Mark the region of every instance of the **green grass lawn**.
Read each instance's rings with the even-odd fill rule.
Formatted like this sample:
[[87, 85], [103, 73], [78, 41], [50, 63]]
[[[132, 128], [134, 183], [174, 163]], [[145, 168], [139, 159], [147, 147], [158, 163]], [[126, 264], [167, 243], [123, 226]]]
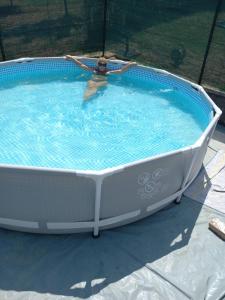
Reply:
[[[152, 66], [162, 68], [197, 82], [201, 68], [216, 5], [216, 0], [134, 0], [108, 0], [108, 9], [106, 43], [106, 49], [119, 55]], [[13, 0], [13, 7], [10, 0], [0, 0], [0, 20], [3, 42], [7, 59], [29, 56], [47, 56], [62, 55], [68, 53], [82, 53], [100, 50], [102, 45], [103, 13], [103, 0], [67, 0], [68, 15], [63, 0], [53, 0], [49, 1], [43, 0]], [[203, 84], [225, 91], [225, 28], [217, 26], [215, 32], [208, 59], [203, 80]], [[218, 21], [225, 21], [225, 0], [219, 16]]]
[[[119, 7], [119, 2], [115, 0], [111, 8], [113, 18], [109, 22], [109, 27], [107, 45], [109, 51], [116, 52], [120, 55], [129, 57], [148, 65], [165, 69], [188, 78], [197, 82], [199, 77], [200, 72], [216, 5], [216, 1], [203, 1], [199, 0], [195, 1], [161, 1], [153, 3], [154, 10], [151, 5], [147, 7], [148, 2], [144, 1], [146, 5], [135, 7], [135, 5], [128, 8], [128, 3], [133, 1], [123, 1], [124, 7]], [[209, 85], [221, 90], [225, 90], [225, 28], [217, 27], [216, 28], [209, 55], [203, 80], [203, 84]], [[225, 20], [225, 3], [219, 15], [219, 20]], [[181, 57], [176, 59], [176, 52], [181, 52]], [[175, 8], [179, 2], [180, 6]], [[143, 17], [137, 17], [137, 14]], [[116, 1], [118, 5], [115, 5]]]

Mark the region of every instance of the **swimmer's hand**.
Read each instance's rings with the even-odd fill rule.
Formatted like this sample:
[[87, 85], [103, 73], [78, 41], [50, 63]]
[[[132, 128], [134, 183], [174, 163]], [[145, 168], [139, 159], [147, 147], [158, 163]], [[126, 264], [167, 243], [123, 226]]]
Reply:
[[74, 57], [70, 55], [66, 55], [65, 57], [64, 55], [64, 59], [69, 60], [73, 58]]
[[127, 70], [132, 67], [136, 66], [138, 64], [135, 62], [130, 62], [124, 66], [121, 70], [121, 73], [125, 72]]
[[92, 71], [93, 70], [78, 60], [75, 56], [67, 55], [64, 57], [66, 60], [71, 60], [77, 64], [79, 66], [84, 69], [88, 71]]
[[137, 63], [135, 62], [130, 62], [128, 63], [123, 67], [119, 70], [111, 71], [107, 72], [107, 74], [120, 74], [126, 71], [131, 67], [133, 67], [137, 65]]

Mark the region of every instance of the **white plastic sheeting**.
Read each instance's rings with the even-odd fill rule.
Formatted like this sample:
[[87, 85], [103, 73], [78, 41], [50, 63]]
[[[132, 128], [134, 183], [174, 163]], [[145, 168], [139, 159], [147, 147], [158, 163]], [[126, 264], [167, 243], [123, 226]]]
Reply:
[[90, 234], [58, 235], [39, 235], [0, 230], [0, 299], [29, 299], [36, 300], [75, 299], [149, 299], [176, 299], [217, 300], [225, 298], [225, 243], [208, 229], [208, 222], [213, 217], [218, 217], [225, 222], [225, 215], [184, 197], [180, 205], [172, 204], [163, 210], [141, 221], [119, 228], [102, 232], [100, 238], [96, 239], [92, 238]]

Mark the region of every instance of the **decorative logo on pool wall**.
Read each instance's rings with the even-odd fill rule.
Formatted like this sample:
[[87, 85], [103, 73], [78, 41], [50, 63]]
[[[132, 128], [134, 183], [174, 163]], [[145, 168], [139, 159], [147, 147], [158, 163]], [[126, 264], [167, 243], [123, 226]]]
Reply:
[[167, 169], [157, 168], [159, 169], [156, 169], [152, 172], [144, 172], [138, 175], [138, 185], [140, 186], [137, 191], [139, 196], [143, 199], [150, 199], [155, 195], [159, 193], [163, 192], [168, 188], [168, 184], [164, 183], [162, 183], [161, 179], [168, 174]]

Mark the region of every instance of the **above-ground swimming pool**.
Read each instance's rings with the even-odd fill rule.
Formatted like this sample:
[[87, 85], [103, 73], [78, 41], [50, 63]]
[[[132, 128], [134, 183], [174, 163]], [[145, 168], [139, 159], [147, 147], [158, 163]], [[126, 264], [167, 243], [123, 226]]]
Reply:
[[[92, 77], [92, 73], [82, 69], [73, 62], [60, 58], [29, 58], [0, 63], [0, 183], [1, 190], [0, 207], [0, 226], [19, 230], [46, 233], [57, 233], [91, 231], [98, 235], [99, 230], [124, 224], [143, 218], [176, 199], [178, 203], [182, 193], [197, 175], [201, 167], [208, 143], [221, 113], [201, 87], [162, 70], [139, 66], [133, 67], [121, 75], [112, 74], [107, 76], [108, 82], [107, 86], [100, 88], [94, 96], [87, 101], [83, 101], [83, 95], [89, 81]], [[109, 69], [119, 69], [125, 63], [121, 61], [110, 61]], [[88, 66], [94, 66], [96, 62], [94, 59], [81, 58]]]

